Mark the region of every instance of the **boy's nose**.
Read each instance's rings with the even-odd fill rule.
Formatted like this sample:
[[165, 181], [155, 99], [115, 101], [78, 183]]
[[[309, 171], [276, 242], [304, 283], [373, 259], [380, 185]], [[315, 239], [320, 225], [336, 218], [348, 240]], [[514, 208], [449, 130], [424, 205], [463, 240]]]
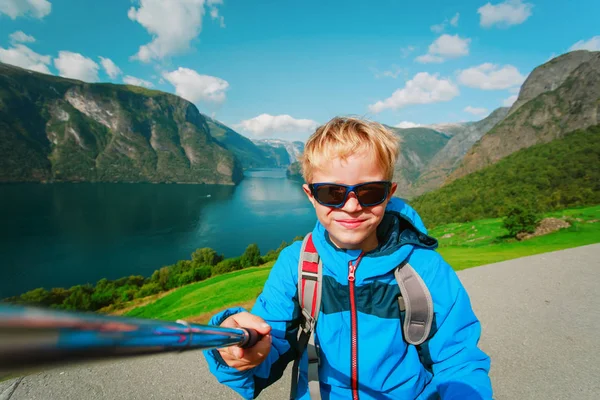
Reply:
[[342, 210], [349, 212], [355, 212], [361, 210], [362, 207], [358, 201], [358, 200], [355, 193], [354, 192], [350, 192], [343, 207], [342, 206]]

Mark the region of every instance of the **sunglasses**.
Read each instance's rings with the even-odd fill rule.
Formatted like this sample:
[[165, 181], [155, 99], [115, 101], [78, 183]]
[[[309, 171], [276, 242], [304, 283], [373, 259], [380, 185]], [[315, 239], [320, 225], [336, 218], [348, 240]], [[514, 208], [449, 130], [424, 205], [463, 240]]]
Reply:
[[376, 181], [374, 182], [367, 182], [355, 185], [348, 185], [329, 183], [314, 183], [308, 185], [314, 198], [321, 204], [325, 206], [338, 208], [343, 207], [346, 202], [349, 193], [354, 192], [359, 203], [363, 207], [368, 207], [377, 205], [383, 203], [386, 199], [393, 184], [389, 181]]

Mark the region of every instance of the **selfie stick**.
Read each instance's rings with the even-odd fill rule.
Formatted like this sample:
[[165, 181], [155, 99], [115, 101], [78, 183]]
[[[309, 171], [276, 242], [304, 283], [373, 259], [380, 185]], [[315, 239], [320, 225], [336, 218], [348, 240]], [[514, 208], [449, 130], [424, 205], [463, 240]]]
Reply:
[[92, 359], [100, 359], [196, 349], [209, 349], [237, 345], [244, 348], [252, 347], [262, 338], [255, 330], [243, 328], [238, 329], [215, 326], [193, 324], [180, 320], [173, 322], [110, 316], [91, 313], [81, 313], [49, 310], [37, 308], [0, 304], [0, 373], [11, 373], [60, 363], [86, 361]]

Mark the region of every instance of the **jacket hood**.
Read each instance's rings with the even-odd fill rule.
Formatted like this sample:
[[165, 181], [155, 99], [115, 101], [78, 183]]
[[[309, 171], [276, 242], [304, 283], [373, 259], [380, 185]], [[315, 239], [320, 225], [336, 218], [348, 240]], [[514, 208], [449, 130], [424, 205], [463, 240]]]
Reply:
[[[379, 245], [376, 249], [364, 254], [361, 265], [356, 272], [356, 278], [359, 283], [363, 279], [385, 274], [406, 261], [416, 246], [428, 249], [437, 249], [437, 240], [427, 235], [427, 231], [420, 217], [415, 210], [399, 198], [392, 198], [387, 205], [385, 213], [377, 230]], [[337, 248], [331, 241], [328, 232], [318, 220], [313, 233], [313, 241], [317, 251], [322, 258], [324, 267], [334, 276], [339, 275], [340, 284], [346, 278], [346, 267], [349, 261], [355, 260], [361, 254], [361, 250], [349, 250]]]

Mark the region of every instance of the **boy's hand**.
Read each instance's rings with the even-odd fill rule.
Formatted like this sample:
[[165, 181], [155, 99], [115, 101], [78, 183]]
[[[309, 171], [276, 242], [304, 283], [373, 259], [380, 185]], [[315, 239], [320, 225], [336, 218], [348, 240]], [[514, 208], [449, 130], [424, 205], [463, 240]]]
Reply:
[[220, 326], [231, 328], [254, 328], [259, 334], [263, 335], [262, 339], [250, 348], [243, 349], [238, 346], [231, 346], [224, 348], [218, 349], [221, 356], [227, 365], [240, 371], [245, 371], [255, 367], [261, 363], [266, 357], [270, 351], [272, 338], [270, 334], [271, 328], [263, 319], [247, 312], [242, 312], [233, 315], [224, 320]]

